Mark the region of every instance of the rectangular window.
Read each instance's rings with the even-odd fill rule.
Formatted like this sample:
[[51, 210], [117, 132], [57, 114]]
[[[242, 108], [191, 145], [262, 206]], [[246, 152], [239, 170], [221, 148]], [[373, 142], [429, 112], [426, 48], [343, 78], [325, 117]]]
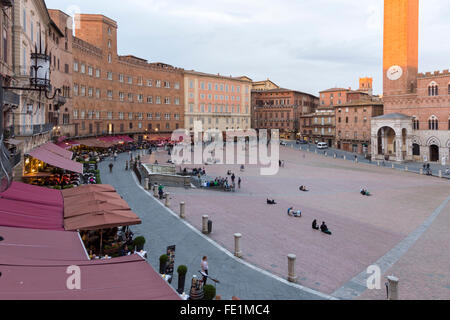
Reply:
[[132, 84], [132, 77], [129, 76], [127, 79], [128, 79], [128, 84]]
[[93, 76], [93, 68], [92, 67], [88, 67], [88, 74], [89, 76]]
[[107, 75], [107, 79], [109, 80], [113, 80], [113, 73], [112, 72], [108, 72]]
[[153, 83], [151, 79], [147, 80], [147, 85], [148, 87], [152, 87], [153, 85]]
[[162, 97], [158, 96], [156, 98], [156, 104], [161, 104], [161, 98]]
[[159, 80], [156, 81], [156, 86], [157, 88], [161, 88], [161, 81]]
[[132, 102], [133, 100], [133, 94], [132, 93], [128, 93], [128, 101]]
[[165, 104], [168, 105], [170, 104], [170, 98], [169, 97], [165, 97]]
[[152, 120], [153, 118], [152, 113], [147, 113], [147, 120]]
[[101, 73], [100, 69], [96, 69], [96, 77], [99, 78], [100, 78], [101, 74]]
[[123, 74], [119, 74], [119, 82], [123, 83], [124, 82], [124, 78]]
[[101, 95], [101, 93], [100, 89], [96, 89], [96, 98], [99, 99], [100, 99]]
[[119, 118], [120, 120], [124, 120], [124, 113], [123, 112], [119, 112]]
[[74, 72], [78, 72], [79, 71], [78, 66], [78, 62], [75, 61], [74, 64]]
[[119, 99], [120, 101], [124, 101], [124, 93], [123, 92], [119, 92]]
[[107, 92], [108, 100], [112, 100], [113, 98], [113, 91], [112, 90], [108, 90]]
[[175, 105], [180, 105], [180, 98], [176, 97], [178, 98], [175, 98]]
[[81, 64], [81, 73], [84, 74], [85, 74], [85, 65], [83, 64]]
[[153, 97], [152, 96], [148, 96], [147, 99], [147, 103], [149, 104], [153, 104]]
[[164, 87], [166, 88], [170, 88], [170, 82], [166, 81], [164, 83]]

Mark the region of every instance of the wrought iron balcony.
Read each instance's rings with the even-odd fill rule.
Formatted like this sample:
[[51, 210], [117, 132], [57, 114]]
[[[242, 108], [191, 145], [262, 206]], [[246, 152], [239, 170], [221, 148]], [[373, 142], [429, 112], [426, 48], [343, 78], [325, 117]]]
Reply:
[[25, 137], [29, 136], [33, 136], [50, 132], [53, 130], [53, 124], [41, 124], [39, 125], [27, 125], [13, 126], [9, 128], [8, 129], [11, 135], [12, 136]]

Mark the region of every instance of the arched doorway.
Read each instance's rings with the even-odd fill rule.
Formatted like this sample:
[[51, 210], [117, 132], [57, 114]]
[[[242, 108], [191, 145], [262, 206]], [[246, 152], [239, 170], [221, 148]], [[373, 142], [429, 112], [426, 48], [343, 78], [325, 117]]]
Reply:
[[430, 161], [433, 162], [438, 162], [439, 160], [439, 147], [436, 145], [431, 145], [430, 148]]
[[396, 149], [396, 142], [395, 144], [396, 136], [395, 131], [390, 127], [383, 127], [379, 129], [378, 134], [378, 154], [387, 156], [389, 155], [393, 155], [395, 156], [397, 150]]
[[413, 147], [413, 156], [420, 156], [420, 145], [416, 143], [414, 143], [412, 147]]

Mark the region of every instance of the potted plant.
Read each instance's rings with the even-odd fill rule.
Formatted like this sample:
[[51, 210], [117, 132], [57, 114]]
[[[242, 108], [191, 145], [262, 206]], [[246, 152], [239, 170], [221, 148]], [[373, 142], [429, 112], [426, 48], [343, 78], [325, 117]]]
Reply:
[[184, 265], [180, 265], [177, 269], [178, 277], [178, 288], [177, 292], [181, 295], [184, 291], [185, 285], [185, 279], [187, 272], [188, 268]]
[[160, 261], [160, 274], [165, 274], [166, 269], [168, 260], [169, 260], [169, 258], [166, 254], [162, 254], [164, 255], [161, 255], [159, 259]]
[[211, 285], [208, 284], [203, 287], [204, 293], [204, 300], [213, 300], [215, 298], [216, 294], [216, 288], [212, 285]]
[[133, 242], [133, 246], [136, 247], [136, 251], [140, 251], [143, 250], [145, 242], [146, 242], [145, 238], [142, 236], [138, 236], [140, 237], [136, 237]]

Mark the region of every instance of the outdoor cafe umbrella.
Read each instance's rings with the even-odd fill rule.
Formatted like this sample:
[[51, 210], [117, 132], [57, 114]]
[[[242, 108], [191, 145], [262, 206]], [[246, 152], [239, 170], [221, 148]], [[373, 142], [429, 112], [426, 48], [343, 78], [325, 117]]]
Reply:
[[130, 210], [106, 210], [97, 212], [65, 219], [64, 224], [66, 231], [85, 230], [84, 231], [96, 230], [100, 230], [100, 253], [102, 250], [102, 241], [103, 229], [108, 229], [121, 226], [127, 226], [141, 224], [142, 222], [137, 216], [137, 215]]
[[127, 226], [141, 224], [142, 222], [137, 215], [130, 210], [102, 210], [104, 211], [95, 212], [79, 216], [75, 216], [70, 218], [65, 219], [64, 223], [66, 232], [67, 231], [85, 230], [83, 231], [106, 229], [122, 226]]
[[86, 185], [75, 188], [63, 190], [61, 192], [64, 198], [72, 197], [88, 193], [99, 192], [116, 192], [115, 188], [110, 185], [102, 184], [98, 184], [100, 185]]
[[104, 201], [95, 200], [89, 201], [85, 201], [78, 203], [74, 205], [66, 206], [64, 210], [64, 218], [67, 219], [72, 217], [79, 216], [87, 214], [91, 214], [97, 212], [113, 210], [131, 210], [127, 203], [122, 199], [110, 199], [112, 200]]
[[109, 201], [115, 199], [122, 199], [119, 194], [118, 194], [114, 192], [96, 192], [98, 193], [93, 193], [79, 194], [81, 195], [65, 198], [64, 199], [64, 206], [65, 208], [69, 208], [71, 206], [76, 206], [80, 203], [91, 201]]

